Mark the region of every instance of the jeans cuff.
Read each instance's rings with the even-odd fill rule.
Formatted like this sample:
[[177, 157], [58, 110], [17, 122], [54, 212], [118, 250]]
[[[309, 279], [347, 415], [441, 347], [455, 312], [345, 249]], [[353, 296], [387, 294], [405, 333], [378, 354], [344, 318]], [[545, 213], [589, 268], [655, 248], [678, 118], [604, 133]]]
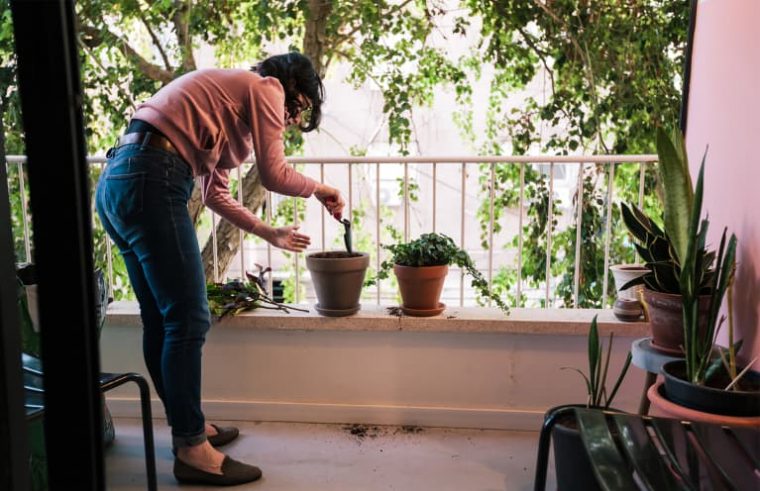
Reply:
[[202, 433], [192, 436], [179, 436], [173, 435], [172, 440], [173, 448], [187, 447], [199, 445], [206, 441], [207, 437], [204, 429]]

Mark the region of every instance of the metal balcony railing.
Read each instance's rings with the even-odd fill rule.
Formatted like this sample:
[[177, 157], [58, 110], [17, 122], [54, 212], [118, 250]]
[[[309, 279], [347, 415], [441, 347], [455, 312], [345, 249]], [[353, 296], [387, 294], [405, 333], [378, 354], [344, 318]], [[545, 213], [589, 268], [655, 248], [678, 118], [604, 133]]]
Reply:
[[[604, 273], [602, 299], [608, 297], [612, 211], [615, 194], [615, 171], [619, 165], [638, 165], [638, 204], [643, 204], [645, 192], [645, 174], [647, 165], [657, 162], [657, 155], [606, 155], [541, 156], [410, 157], [292, 157], [287, 160], [314, 178], [340, 188], [345, 194], [347, 205], [346, 215], [351, 219], [354, 211], [368, 202], [374, 202], [374, 221], [371, 232], [365, 220], [363, 233], [372, 235], [374, 267], [379, 270], [382, 258], [382, 227], [385, 223], [381, 212], [383, 196], [388, 196], [387, 184], [398, 183], [400, 216], [394, 214], [388, 221], [398, 223], [404, 240], [409, 240], [412, 229], [412, 207], [419, 222], [419, 232], [446, 232], [456, 236], [458, 245], [465, 250], [477, 252], [480, 266], [489, 282], [494, 280], [495, 256], [500, 249], [495, 236], [496, 171], [502, 166], [519, 166], [519, 197], [517, 210], [516, 297], [520, 298], [525, 289], [521, 275], [523, 259], [523, 237], [521, 232], [526, 219], [525, 172], [528, 166], [541, 166], [541, 171], [548, 179], [549, 196], [546, 238], [546, 279], [543, 294], [545, 305], [549, 306], [552, 292], [552, 239], [554, 231], [553, 205], [559, 180], [569, 196], [576, 195], [573, 213], [577, 231], [575, 243], [575, 274], [573, 280], [573, 298], [578, 306], [583, 194], [574, 192], [582, 187], [587, 166], [604, 165], [606, 179], [605, 190]], [[488, 202], [487, 249], [468, 242], [480, 234], [478, 223], [471, 222], [465, 210], [477, 195]], [[328, 218], [323, 208], [318, 213], [312, 208], [306, 211], [308, 231], [319, 231], [317, 243], [322, 251], [328, 248]], [[7, 156], [7, 166], [16, 166], [18, 193], [23, 204], [27, 200], [24, 175], [25, 156]], [[295, 284], [295, 303], [302, 301], [300, 290], [303, 268], [301, 254], [290, 257]], [[219, 281], [228, 272], [220, 271], [217, 263], [218, 249], [216, 234], [217, 216], [209, 211], [211, 218], [211, 238], [214, 254], [214, 280]], [[24, 249], [27, 261], [31, 260], [30, 223], [26, 208], [22, 205]], [[464, 305], [466, 292], [464, 272], [459, 271], [459, 305]], [[255, 250], [265, 253], [266, 265], [275, 265], [272, 247], [267, 244]], [[255, 164], [251, 159], [233, 173], [232, 182], [241, 182], [246, 167]], [[109, 280], [113, 286], [113, 265], [112, 250], [109, 246], [106, 260]], [[273, 196], [267, 192], [265, 219], [272, 220]], [[242, 276], [248, 265], [245, 252], [239, 254], [239, 270], [237, 276]], [[88, 157], [89, 163], [102, 169], [107, 161], [103, 156]], [[375, 287], [375, 300], [379, 305], [383, 296], [382, 284]], [[301, 221], [298, 208], [294, 206], [292, 220], [296, 225]], [[242, 202], [242, 186], [237, 186], [237, 199]], [[558, 168], [565, 177], [559, 179], [555, 176]], [[319, 214], [319, 226], [314, 225], [315, 213]], [[577, 173], [574, 184], [567, 177]], [[424, 178], [426, 182], [423, 190], [418, 181]], [[246, 242], [241, 230], [241, 245]], [[468, 172], [474, 166], [478, 173]]]

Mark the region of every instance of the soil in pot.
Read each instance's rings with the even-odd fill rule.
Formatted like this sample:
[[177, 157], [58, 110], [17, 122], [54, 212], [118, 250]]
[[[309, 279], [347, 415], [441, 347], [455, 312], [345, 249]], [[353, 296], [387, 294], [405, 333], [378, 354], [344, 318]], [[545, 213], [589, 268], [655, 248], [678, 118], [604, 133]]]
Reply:
[[413, 316], [431, 316], [439, 314], [445, 309], [445, 305], [439, 302], [440, 297], [448, 270], [448, 265], [428, 266], [415, 267], [396, 264], [393, 268], [397, 278], [402, 299], [402, 309], [405, 314]]
[[760, 417], [760, 375], [756, 372], [748, 372], [740, 380], [737, 385], [737, 390], [723, 390], [732, 382], [728, 374], [723, 368], [703, 385], [692, 384], [686, 380], [686, 363], [682, 360], [667, 362], [663, 367], [665, 397], [672, 402], [697, 411], [730, 416], [753, 417]]
[[366, 270], [369, 265], [369, 255], [365, 253], [340, 251], [328, 251], [308, 255], [305, 260], [311, 275], [318, 301], [315, 308], [321, 315], [335, 317], [351, 315], [357, 312], [360, 308], [359, 300], [364, 281]]
[[[652, 347], [664, 353], [676, 356], [683, 356], [683, 313], [682, 309], [683, 301], [681, 295], [656, 292], [645, 288], [643, 294], [647, 307], [652, 333]], [[710, 296], [701, 296], [699, 302], [700, 331], [706, 329], [706, 322], [709, 311]]]

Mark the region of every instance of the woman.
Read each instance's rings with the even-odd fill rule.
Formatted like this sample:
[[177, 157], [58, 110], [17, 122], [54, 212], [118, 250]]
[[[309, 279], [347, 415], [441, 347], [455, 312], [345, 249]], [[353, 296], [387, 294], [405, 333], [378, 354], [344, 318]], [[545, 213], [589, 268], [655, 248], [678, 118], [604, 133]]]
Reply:
[[309, 59], [296, 52], [270, 57], [251, 70], [198, 70], [184, 75], [165, 86], [137, 110], [119, 144], [108, 152], [108, 165], [99, 181], [96, 198], [97, 211], [106, 229], [122, 253], [139, 304], [144, 331], [143, 344], [145, 362], [164, 407], [172, 433], [175, 455], [174, 474], [178, 481], [216, 485], [228, 485], [254, 481], [262, 475], [258, 468], [235, 461], [213, 448], [235, 439], [237, 428], [221, 428], [206, 423], [201, 409], [201, 351], [210, 323], [203, 266], [194, 227], [187, 209], [196, 176], [200, 176], [204, 204], [246, 232], [258, 235], [276, 247], [300, 253], [311, 241], [293, 226], [275, 228], [263, 222], [229, 195], [229, 170], [239, 166], [254, 150], [260, 180], [268, 190], [290, 196], [315, 197], [339, 220], [345, 203], [339, 191], [300, 174], [285, 162], [283, 136], [286, 125], [296, 125], [304, 132], [319, 127], [324, 88]]

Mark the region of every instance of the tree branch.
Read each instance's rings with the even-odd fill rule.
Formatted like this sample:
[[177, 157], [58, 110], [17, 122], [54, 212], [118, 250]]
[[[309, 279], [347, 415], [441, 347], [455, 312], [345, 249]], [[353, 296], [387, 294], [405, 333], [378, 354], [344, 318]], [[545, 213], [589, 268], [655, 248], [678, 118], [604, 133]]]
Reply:
[[154, 44], [158, 49], [164, 63], [165, 68], [169, 71], [174, 71], [170, 63], [166, 53], [157, 36], [146, 19], [142, 10], [141, 11], [138, 4], [138, 14], [140, 19], [144, 25], [150, 36]]
[[82, 25], [82, 33], [87, 37], [82, 39], [83, 44], [90, 48], [95, 48], [107, 40], [116, 45], [123, 55], [135, 64], [142, 73], [151, 79], [165, 83], [170, 82], [173, 78], [173, 73], [160, 67], [150, 62], [143, 57], [122, 38], [108, 29], [100, 30], [91, 26]]

